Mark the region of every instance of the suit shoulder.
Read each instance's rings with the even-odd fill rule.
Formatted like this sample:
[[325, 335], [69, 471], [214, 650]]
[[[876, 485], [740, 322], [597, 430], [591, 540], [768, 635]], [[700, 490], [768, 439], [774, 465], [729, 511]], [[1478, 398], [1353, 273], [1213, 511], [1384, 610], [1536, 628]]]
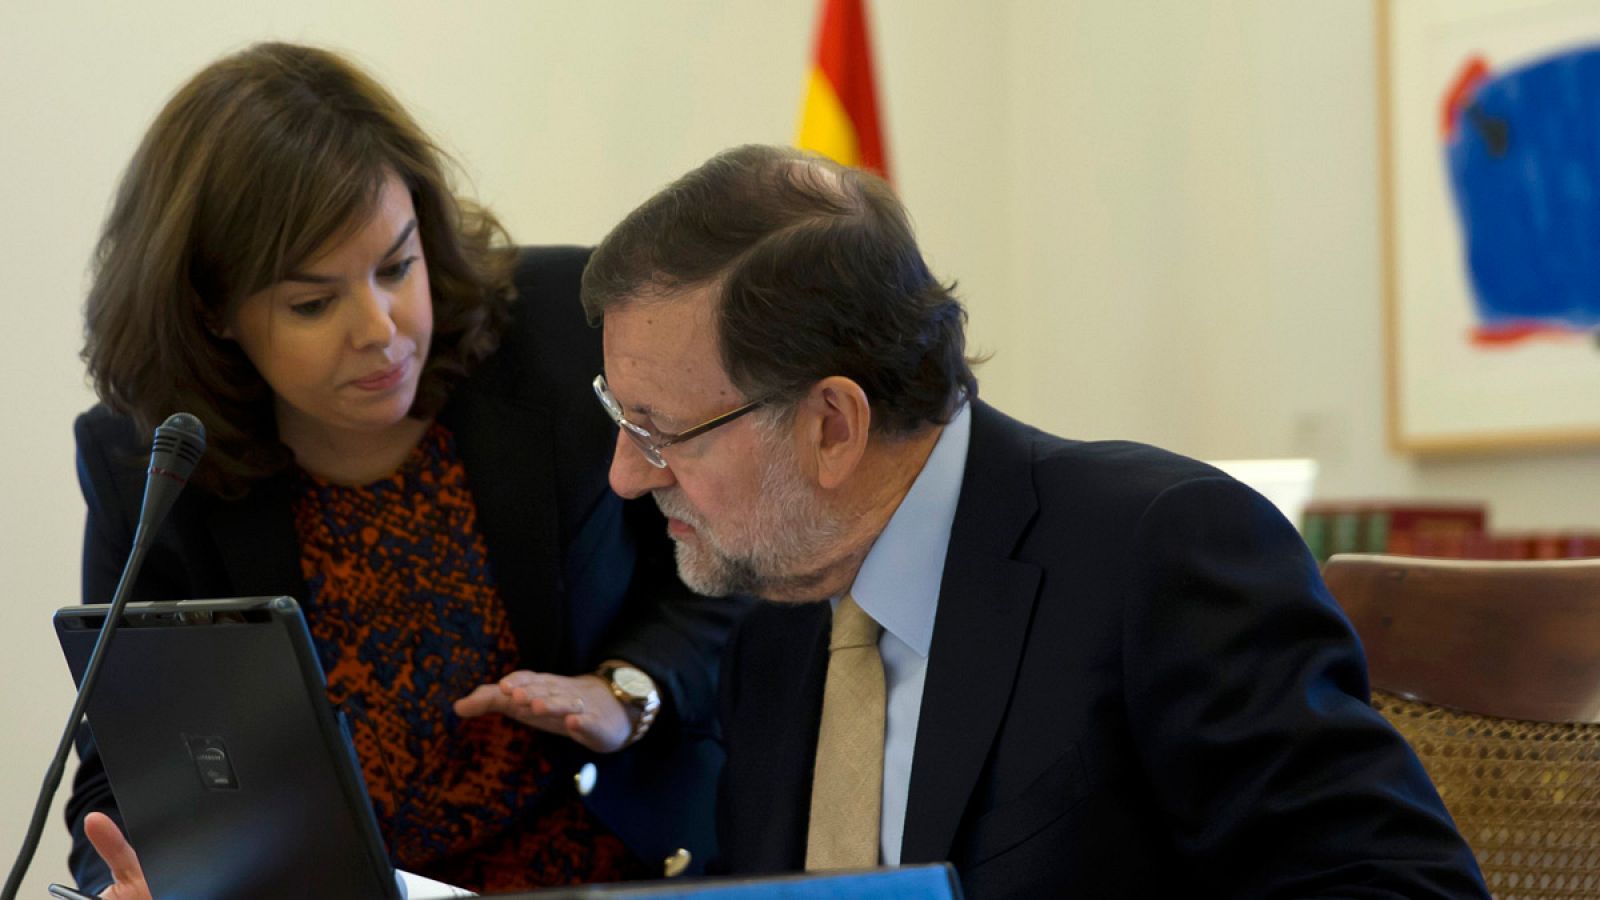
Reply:
[[1143, 496], [1151, 499], [1179, 484], [1202, 479], [1232, 479], [1227, 474], [1209, 464], [1152, 445], [1122, 440], [1068, 442], [1052, 439], [1056, 443], [1044, 445], [1037, 459], [1037, 475], [1042, 484], [1060, 481], [1088, 486], [1097, 484], [1104, 491], [1133, 498]]
[[1249, 489], [1212, 465], [1155, 446], [1127, 440], [1080, 441], [1061, 438], [1027, 426], [1018, 425], [1027, 444], [1033, 489], [1039, 504], [1040, 525], [1048, 532], [1074, 522], [1077, 528], [1092, 521], [1092, 530], [1107, 540], [1127, 536], [1162, 498], [1186, 498], [1205, 505], [1210, 497], [1251, 493]]
[[1173, 486], [1192, 480], [1218, 478], [1230, 480], [1228, 475], [1205, 463], [1155, 446], [1127, 440], [1079, 440], [1060, 437], [1014, 419], [986, 404], [978, 403], [974, 413], [972, 453], [974, 462], [985, 465], [1022, 463], [1031, 468], [1035, 488], [1043, 501], [1055, 496], [1097, 497], [1127, 503], [1151, 500]]
[[1039, 529], [1047, 534], [1070, 528], [1084, 543], [1110, 558], [1116, 550], [1154, 539], [1159, 535], [1180, 536], [1183, 541], [1198, 540], [1201, 535], [1228, 532], [1268, 547], [1291, 537], [1298, 543], [1298, 532], [1274, 505], [1249, 486], [1209, 464], [1152, 446], [1128, 441], [1094, 441], [1046, 454], [1035, 469], [1035, 481], [1041, 502]]
[[511, 316], [496, 351], [468, 378], [467, 387], [542, 405], [561, 405], [561, 397], [587, 392], [587, 384], [601, 368], [601, 331], [589, 325], [582, 310], [579, 285], [590, 251], [582, 247], [531, 247], [520, 249], [514, 280], [517, 294], [510, 307]]

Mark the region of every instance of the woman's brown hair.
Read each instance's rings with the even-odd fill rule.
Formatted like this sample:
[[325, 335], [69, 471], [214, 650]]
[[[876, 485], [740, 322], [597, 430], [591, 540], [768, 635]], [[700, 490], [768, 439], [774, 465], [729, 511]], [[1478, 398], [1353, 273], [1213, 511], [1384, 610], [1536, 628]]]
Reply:
[[86, 303], [84, 359], [101, 401], [131, 418], [146, 436], [170, 413], [185, 410], [199, 416], [208, 429], [209, 449], [196, 479], [213, 492], [231, 497], [290, 464], [293, 455], [277, 438], [271, 390], [235, 343], [218, 335], [232, 304], [277, 282], [370, 216], [388, 173], [394, 172], [411, 191], [431, 284], [435, 328], [430, 352], [410, 414], [423, 419], [439, 412], [453, 384], [496, 348], [509, 313], [515, 255], [500, 224], [487, 210], [455, 196], [446, 177], [445, 157], [387, 90], [349, 62], [327, 50], [266, 42], [214, 62], [182, 87], [160, 112], [128, 166], [96, 249], [93, 284]]

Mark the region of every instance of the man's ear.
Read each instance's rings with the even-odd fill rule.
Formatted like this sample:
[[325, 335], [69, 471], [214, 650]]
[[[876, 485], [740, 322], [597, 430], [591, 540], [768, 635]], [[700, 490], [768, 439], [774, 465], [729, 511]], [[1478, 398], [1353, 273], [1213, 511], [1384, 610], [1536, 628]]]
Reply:
[[808, 442], [807, 452], [811, 457], [818, 484], [822, 489], [833, 489], [844, 483], [857, 470], [868, 445], [871, 425], [871, 408], [864, 390], [854, 380], [841, 376], [830, 376], [814, 384], [803, 401], [799, 413], [805, 420], [804, 432]]

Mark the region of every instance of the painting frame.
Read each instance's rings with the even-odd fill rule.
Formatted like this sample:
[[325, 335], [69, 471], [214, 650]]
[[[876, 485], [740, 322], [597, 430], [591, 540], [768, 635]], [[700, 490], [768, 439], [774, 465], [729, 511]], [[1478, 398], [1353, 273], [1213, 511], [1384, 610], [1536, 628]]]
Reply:
[[1492, 62], [1512, 66], [1580, 43], [1600, 44], [1600, 9], [1568, 0], [1375, 0], [1381, 248], [1387, 434], [1392, 449], [1407, 454], [1451, 454], [1600, 446], [1600, 346], [1592, 334], [1566, 342], [1530, 342], [1532, 346], [1484, 349], [1468, 345], [1473, 303], [1438, 130], [1441, 98], [1449, 82], [1446, 64], [1466, 48], [1480, 46]]

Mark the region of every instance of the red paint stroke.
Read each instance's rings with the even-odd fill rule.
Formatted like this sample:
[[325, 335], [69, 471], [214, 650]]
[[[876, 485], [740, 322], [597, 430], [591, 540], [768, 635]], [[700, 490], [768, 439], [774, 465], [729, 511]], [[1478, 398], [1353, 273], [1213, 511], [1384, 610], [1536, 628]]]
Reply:
[[1469, 102], [1478, 85], [1487, 80], [1489, 73], [1489, 66], [1481, 54], [1473, 54], [1465, 63], [1445, 96], [1442, 110], [1441, 133], [1446, 140], [1453, 139], [1459, 120], [1461, 111]]
[[1530, 321], [1522, 321], [1498, 325], [1476, 327], [1471, 333], [1470, 340], [1474, 346], [1485, 349], [1496, 349], [1516, 345], [1526, 341], [1538, 339], [1564, 341], [1580, 338], [1589, 333], [1583, 330]]

